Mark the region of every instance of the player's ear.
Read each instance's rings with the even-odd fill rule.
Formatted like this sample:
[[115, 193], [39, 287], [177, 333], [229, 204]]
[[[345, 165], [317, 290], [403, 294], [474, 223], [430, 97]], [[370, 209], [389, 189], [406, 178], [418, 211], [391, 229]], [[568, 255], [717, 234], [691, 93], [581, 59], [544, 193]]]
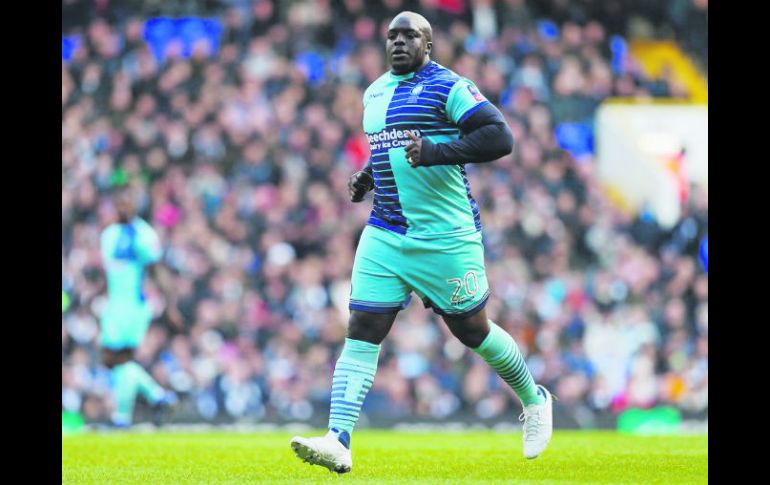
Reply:
[[432, 50], [432, 42], [430, 41], [429, 40], [426, 44], [426, 54], [430, 55]]

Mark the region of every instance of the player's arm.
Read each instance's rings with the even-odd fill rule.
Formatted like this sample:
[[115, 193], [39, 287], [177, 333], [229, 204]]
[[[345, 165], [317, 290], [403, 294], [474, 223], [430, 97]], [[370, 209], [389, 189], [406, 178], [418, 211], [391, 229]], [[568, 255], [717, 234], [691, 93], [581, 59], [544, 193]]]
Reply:
[[93, 267], [89, 267], [83, 272], [83, 276], [92, 285], [92, 291], [84, 292], [79, 292], [77, 299], [73, 299], [71, 303], [72, 307], [78, 306], [80, 308], [86, 309], [90, 314], [98, 318], [100, 316], [92, 310], [92, 303], [95, 298], [108, 292], [108, 287], [106, 273], [108, 266], [111, 261], [109, 248], [111, 243], [106, 235], [107, 231], [103, 231], [100, 236], [100, 251], [102, 271]]
[[433, 143], [426, 139], [422, 139], [408, 132], [413, 142], [407, 148], [407, 159], [413, 167], [421, 166], [461, 164], [466, 163], [481, 163], [496, 160], [512, 152], [513, 146], [513, 135], [499, 110], [489, 102], [481, 106], [462, 122], [460, 128], [465, 135], [461, 138], [448, 143]]
[[459, 139], [446, 143], [435, 143], [412, 134], [408, 135], [412, 141], [406, 148], [408, 162], [413, 166], [447, 165], [486, 162], [498, 159], [510, 153], [513, 148], [513, 136], [501, 112], [483, 96], [473, 82], [467, 79], [460, 79], [453, 86], [448, 96], [444, 109], [447, 118], [460, 128], [463, 136]]
[[166, 302], [166, 315], [170, 323], [178, 330], [184, 330], [183, 316], [178, 308], [178, 304], [173, 285], [173, 276], [171, 271], [164, 262], [158, 261], [149, 266], [149, 273], [161, 291]]
[[[374, 184], [373, 169], [371, 159], [370, 159], [365, 168], [351, 175], [348, 182], [349, 195], [352, 202], [361, 202], [366, 194], [374, 188]], [[366, 109], [370, 91], [372, 88], [371, 84], [365, 91], [363, 97], [362, 102], [364, 110]]]
[[178, 308], [176, 295], [174, 289], [174, 283], [171, 269], [163, 262], [163, 252], [159, 237], [149, 224], [141, 221], [136, 224], [140, 229], [140, 236], [139, 253], [140, 257], [148, 266], [150, 277], [154, 280], [164, 297], [166, 304], [166, 315], [169, 321], [176, 329], [181, 330], [184, 328], [182, 315]]

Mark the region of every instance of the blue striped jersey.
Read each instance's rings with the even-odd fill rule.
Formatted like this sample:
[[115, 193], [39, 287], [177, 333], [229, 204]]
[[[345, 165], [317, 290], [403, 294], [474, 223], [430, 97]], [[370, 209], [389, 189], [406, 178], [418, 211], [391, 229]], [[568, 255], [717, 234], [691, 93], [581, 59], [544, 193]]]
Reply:
[[416, 238], [431, 238], [461, 235], [481, 230], [478, 206], [471, 193], [464, 165], [448, 165], [412, 168], [407, 162], [404, 148], [411, 142], [407, 135], [407, 130], [435, 143], [445, 143], [460, 138], [459, 125], [478, 108], [488, 102], [472, 82], [431, 60], [421, 70], [403, 75], [396, 75], [389, 71], [376, 80], [366, 89], [363, 99], [364, 110], [363, 127], [369, 141], [371, 152], [370, 164], [372, 168], [375, 182], [373, 207], [368, 224]]
[[158, 236], [149, 224], [140, 218], [136, 217], [126, 224], [112, 224], [105, 228], [101, 235], [100, 248], [107, 279], [108, 291], [108, 306], [113, 309], [120, 308], [134, 308], [145, 305], [142, 289], [144, 269], [147, 265], [157, 262], [162, 257], [162, 250]]

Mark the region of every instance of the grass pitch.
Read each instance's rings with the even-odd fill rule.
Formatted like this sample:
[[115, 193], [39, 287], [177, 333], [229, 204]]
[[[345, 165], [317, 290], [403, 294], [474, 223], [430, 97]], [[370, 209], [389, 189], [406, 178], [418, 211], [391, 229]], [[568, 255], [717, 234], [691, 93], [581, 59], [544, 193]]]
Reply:
[[[547, 450], [537, 459], [527, 460], [522, 456], [521, 433], [471, 432], [439, 433], [380, 431], [355, 431], [352, 442], [353, 468], [351, 473], [337, 476], [323, 468], [302, 463], [290, 449], [289, 440], [296, 433], [280, 432], [244, 434], [220, 432], [208, 433], [132, 433], [128, 432], [92, 433], [62, 437], [62, 484], [299, 484], [496, 484], [500, 483], [539, 484], [589, 483], [594, 484], [692, 484], [707, 483], [708, 465], [708, 436], [630, 436], [612, 432], [556, 431]], [[317, 433], [300, 433], [309, 437]]]

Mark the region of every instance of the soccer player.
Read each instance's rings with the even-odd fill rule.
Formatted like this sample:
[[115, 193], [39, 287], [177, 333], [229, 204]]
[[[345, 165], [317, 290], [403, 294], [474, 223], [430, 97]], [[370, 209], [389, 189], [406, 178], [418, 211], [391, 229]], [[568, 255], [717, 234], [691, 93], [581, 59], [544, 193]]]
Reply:
[[542, 454], [552, 435], [552, 395], [542, 386], [536, 385], [513, 338], [488, 318], [484, 307], [490, 293], [485, 273], [479, 209], [471, 194], [464, 167], [465, 163], [481, 163], [498, 159], [512, 152], [513, 137], [500, 112], [480, 93], [475, 84], [431, 60], [432, 30], [424, 16], [411, 12], [401, 12], [389, 25], [385, 52], [392, 68], [368, 87], [363, 96], [363, 127], [369, 139], [372, 155], [367, 167], [349, 178], [349, 192], [352, 202], [360, 202], [369, 190], [374, 189], [374, 205], [356, 252], [352, 277], [348, 334], [332, 377], [329, 431], [324, 437], [292, 438], [291, 447], [301, 460], [341, 473], [351, 471], [351, 436], [363, 402], [375, 376], [381, 343], [389, 331], [399, 310], [405, 308], [413, 291], [421, 298], [425, 306], [440, 314], [455, 337], [482, 357], [516, 393], [523, 405], [523, 454], [530, 459]]
[[101, 331], [102, 361], [111, 371], [112, 388], [116, 406], [111, 419], [115, 427], [127, 427], [131, 425], [134, 405], [137, 394], [141, 394], [153, 407], [156, 424], [160, 424], [163, 414], [178, 401], [174, 392], [165, 390], [135, 360], [135, 351], [144, 338], [152, 318], [151, 312], [142, 292], [143, 274], [146, 267], [150, 267], [167, 301], [167, 313], [169, 321], [178, 328], [182, 328], [182, 318], [172, 297], [169, 275], [160, 265], [162, 250], [158, 236], [149, 224], [135, 215], [135, 208], [131, 192], [126, 186], [117, 189], [113, 199], [119, 220], [105, 228], [101, 235], [100, 247], [107, 280], [108, 304], [101, 318]]

